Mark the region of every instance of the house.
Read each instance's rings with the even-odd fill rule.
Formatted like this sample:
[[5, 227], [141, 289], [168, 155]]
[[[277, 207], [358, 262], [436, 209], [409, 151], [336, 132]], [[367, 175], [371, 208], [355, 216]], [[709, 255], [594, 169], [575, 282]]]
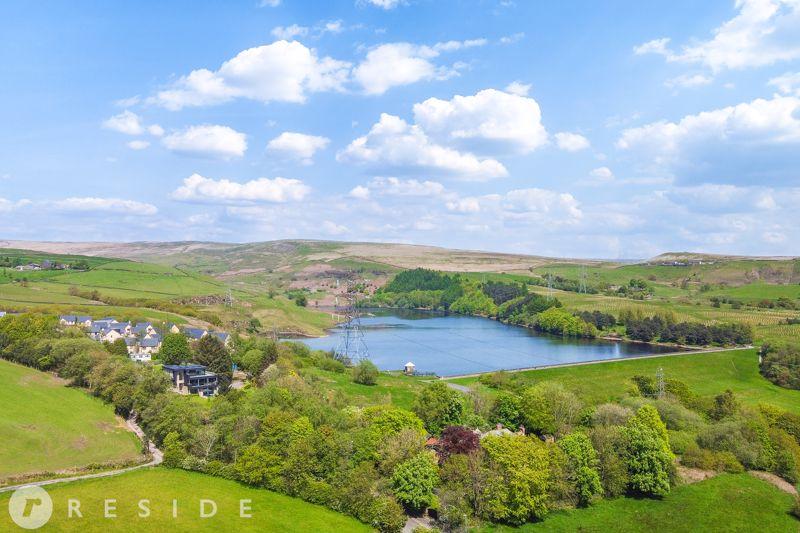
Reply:
[[147, 335], [155, 332], [156, 330], [150, 322], [141, 322], [136, 324], [131, 327], [131, 333], [138, 336], [143, 335]]
[[90, 327], [92, 323], [92, 320], [90, 316], [72, 315], [63, 315], [59, 317], [59, 321], [61, 325], [72, 326]]
[[183, 365], [163, 365], [163, 370], [169, 374], [171, 378], [173, 386], [173, 390], [181, 394], [197, 394], [203, 397], [212, 396], [216, 394], [218, 389], [218, 379], [217, 375], [211, 372], [207, 372], [205, 366], [194, 364], [185, 364]]
[[204, 329], [200, 328], [193, 328], [187, 327], [183, 329], [183, 334], [191, 340], [198, 340], [204, 336], [208, 335], [208, 331]]
[[231, 338], [229, 334], [225, 332], [214, 332], [213, 335], [217, 337], [223, 344], [226, 348], [230, 347], [230, 344]]
[[149, 354], [153, 354], [158, 352], [161, 346], [161, 340], [160, 336], [152, 336], [154, 337], [144, 338], [139, 342], [139, 352], [143, 352]]
[[180, 333], [180, 329], [176, 324], [172, 323], [166, 323], [165, 328], [168, 333], [171, 333], [176, 334]]
[[404, 373], [408, 375], [413, 375], [415, 372], [415, 366], [413, 362], [407, 362], [404, 366]]
[[126, 337], [124, 338], [127, 349], [129, 355], [132, 355], [138, 352], [138, 345], [136, 339], [132, 337]]
[[108, 329], [102, 331], [100, 339], [101, 341], [112, 343], [117, 340], [124, 338], [123, 334], [118, 330], [114, 329]]

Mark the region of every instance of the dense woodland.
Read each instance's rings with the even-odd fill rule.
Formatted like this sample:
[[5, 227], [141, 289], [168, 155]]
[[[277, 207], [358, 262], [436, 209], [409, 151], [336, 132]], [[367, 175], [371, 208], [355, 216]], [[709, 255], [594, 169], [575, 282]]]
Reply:
[[[422, 387], [409, 411], [390, 404], [355, 405], [347, 395], [333, 390], [305, 369], [314, 368], [361, 377], [361, 370], [349, 369], [325, 352], [312, 352], [300, 344], [236, 338], [233, 353], [220, 351], [213, 341], [191, 345], [171, 341], [161, 355], [166, 361], [190, 357], [221, 368], [233, 360], [253, 377], [244, 390], [228, 390], [207, 402], [169, 392], [166, 374], [153, 366], [137, 364], [108, 347], [89, 340], [77, 328], [60, 329], [54, 316], [23, 314], [0, 318], [0, 356], [10, 360], [54, 373], [110, 403], [122, 415], [136, 414], [148, 437], [165, 451], [165, 466], [193, 470], [292, 495], [353, 516], [383, 531], [400, 531], [408, 514], [430, 509], [442, 530], [459, 531], [484, 521], [516, 525], [540, 519], [561, 508], [591, 505], [599, 499], [626, 496], [657, 498], [669, 493], [677, 481], [676, 455], [683, 465], [718, 471], [737, 472], [747, 469], [769, 470], [795, 484], [800, 478], [800, 416], [767, 406], [744, 407], [731, 392], [712, 397], [698, 397], [684, 383], [670, 379], [662, 391], [653, 376], [632, 376], [629, 388], [620, 402], [588, 406], [572, 391], [555, 382], [530, 383], [501, 372], [483, 377], [492, 392], [463, 394], [438, 381]], [[564, 313], [563, 309], [552, 305], [539, 313]], [[534, 298], [525, 303], [535, 309], [542, 303]]]
[[[753, 340], [753, 329], [745, 324], [717, 324], [709, 325], [693, 322], [678, 322], [670, 312], [647, 316], [638, 311], [623, 311], [619, 317], [597, 311], [569, 312], [558, 299], [529, 291], [526, 284], [489, 281], [481, 283], [456, 275], [450, 275], [427, 269], [419, 268], [402, 272], [371, 298], [365, 301], [364, 305], [441, 310], [460, 314], [493, 317], [507, 323], [524, 326], [555, 335], [591, 338], [606, 334], [618, 335], [623, 332], [630, 340], [700, 346], [713, 345], [724, 346], [752, 344]], [[634, 279], [625, 288], [626, 294], [649, 292], [648, 283]], [[557, 278], [559, 284], [575, 289], [562, 278]]]

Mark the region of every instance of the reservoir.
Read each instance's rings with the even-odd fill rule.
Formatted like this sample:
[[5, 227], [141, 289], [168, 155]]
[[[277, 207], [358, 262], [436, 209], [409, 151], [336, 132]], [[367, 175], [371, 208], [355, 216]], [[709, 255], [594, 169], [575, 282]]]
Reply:
[[[409, 361], [415, 363], [417, 372], [431, 372], [444, 376], [580, 362], [625, 358], [680, 351], [673, 347], [601, 340], [564, 338], [542, 334], [526, 328], [508, 325], [485, 318], [441, 314], [422, 311], [371, 309], [362, 312], [361, 327], [371, 360], [382, 370], [400, 370]], [[313, 349], [330, 350], [335, 349], [342, 334], [341, 328], [333, 328], [329, 336], [302, 340]]]

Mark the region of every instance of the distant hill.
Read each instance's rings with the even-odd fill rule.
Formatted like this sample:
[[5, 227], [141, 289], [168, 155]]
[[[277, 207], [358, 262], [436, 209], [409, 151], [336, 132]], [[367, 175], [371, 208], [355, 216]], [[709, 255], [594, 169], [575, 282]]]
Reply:
[[659, 264], [675, 262], [680, 262], [697, 263], [702, 262], [720, 262], [744, 260], [759, 261], [784, 261], [798, 259], [796, 256], [750, 256], [717, 254], [711, 254], [691, 252], [667, 252], [654, 257], [645, 262], [649, 264]]
[[448, 271], [487, 272], [505, 272], [524, 271], [534, 267], [556, 263], [601, 264], [599, 260], [570, 259], [479, 251], [446, 249], [438, 247], [388, 243], [368, 243], [304, 240], [281, 240], [275, 241], [242, 244], [188, 241], [184, 242], [135, 242], [131, 243], [87, 242], [0, 241], [0, 248], [17, 248], [53, 253], [122, 258], [177, 266], [182, 265], [213, 275], [251, 274], [270, 270], [290, 268], [299, 262], [324, 263], [350, 261], [372, 263], [394, 269], [422, 267]]

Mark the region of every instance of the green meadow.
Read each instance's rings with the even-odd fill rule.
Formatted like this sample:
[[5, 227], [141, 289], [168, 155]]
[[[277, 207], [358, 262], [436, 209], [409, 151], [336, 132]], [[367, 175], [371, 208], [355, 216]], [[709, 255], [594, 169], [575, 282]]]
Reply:
[[519, 528], [493, 527], [485, 530], [499, 532], [575, 532], [598, 533], [612, 532], [627, 533], [646, 533], [666, 531], [675, 533], [705, 531], [750, 533], [754, 530], [775, 533], [800, 531], [800, 521], [789, 514], [794, 498], [767, 483], [747, 474], [732, 475], [723, 474], [695, 484], [676, 487], [669, 495], [662, 499], [647, 499], [621, 498], [601, 501], [590, 507], [553, 513], [540, 522], [527, 524]]
[[[752, 349], [703, 353], [674, 355], [650, 358], [612, 360], [596, 364], [581, 365], [533, 370], [516, 373], [517, 379], [532, 383], [543, 381], [558, 381], [574, 391], [587, 402], [597, 404], [620, 399], [626, 395], [631, 386], [631, 378], [636, 375], [646, 375], [654, 377], [658, 368], [663, 368], [665, 378], [684, 381], [695, 393], [706, 396], [719, 394], [728, 389], [732, 390], [742, 402], [752, 405], [762, 403], [771, 404], [786, 410], [800, 411], [800, 391], [778, 387], [759, 375], [757, 353]], [[451, 379], [457, 384], [481, 386], [477, 377]]]
[[[53, 501], [53, 516], [41, 531], [69, 531], [92, 532], [119, 531], [144, 532], [185, 531], [204, 532], [230, 531], [287, 532], [333, 532], [342, 533], [371, 531], [371, 528], [349, 517], [301, 500], [261, 489], [251, 488], [232, 481], [197, 473], [159, 468], [148, 468], [111, 477], [87, 480], [45, 487]], [[213, 500], [217, 506], [216, 516], [200, 519], [200, 499]], [[83, 518], [67, 518], [67, 499], [78, 499]], [[116, 500], [116, 518], [104, 518], [104, 502], [107, 498]], [[0, 530], [10, 531], [16, 528], [4, 511], [0, 516]], [[139, 502], [142, 498], [149, 501], [150, 517], [139, 517]], [[240, 503], [242, 499], [249, 500], [251, 518], [240, 518]], [[0, 506], [5, 507], [9, 494], [0, 494]], [[173, 518], [173, 499], [178, 501], [177, 518]]]
[[0, 485], [7, 477], [85, 467], [91, 464], [133, 460], [140, 457], [141, 444], [137, 437], [125, 427], [124, 421], [115, 415], [112, 407], [78, 389], [66, 387], [64, 383], [49, 374], [0, 360], [0, 381], [4, 384], [0, 389], [0, 443]]

